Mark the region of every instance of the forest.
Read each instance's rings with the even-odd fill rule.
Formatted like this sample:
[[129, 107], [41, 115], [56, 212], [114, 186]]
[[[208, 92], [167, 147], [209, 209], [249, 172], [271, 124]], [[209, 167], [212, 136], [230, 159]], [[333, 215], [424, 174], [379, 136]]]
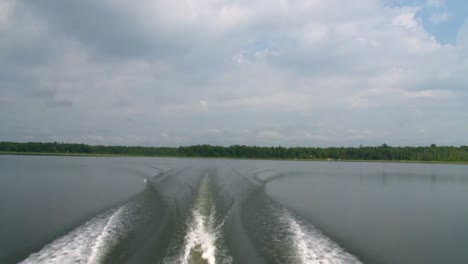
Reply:
[[29, 142], [25, 143], [15, 142], [0, 142], [0, 152], [6, 153], [53, 154], [59, 155], [63, 154], [102, 155], [145, 156], [170, 157], [203, 157], [226, 158], [267, 159], [293, 159], [310, 160], [383, 160], [406, 161], [433, 161], [468, 162], [468, 146], [437, 146], [433, 144], [429, 146], [417, 146], [393, 147], [386, 144], [379, 146], [337, 147], [286, 147], [278, 146], [272, 147], [237, 145], [227, 146], [199, 145], [175, 147], [155, 147], [133, 146], [110, 146], [64, 143], [55, 142], [51, 143]]

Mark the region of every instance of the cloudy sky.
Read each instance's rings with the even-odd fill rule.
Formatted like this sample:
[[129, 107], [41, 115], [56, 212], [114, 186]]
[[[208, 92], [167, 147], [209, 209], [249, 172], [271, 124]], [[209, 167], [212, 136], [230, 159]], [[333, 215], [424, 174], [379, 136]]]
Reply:
[[210, 0], [90, 0], [68, 1], [44, 0], [0, 0], [0, 141], [43, 141], [80, 142], [89, 144], [171, 146], [207, 143], [220, 145], [243, 144], [295, 146], [323, 146], [396, 145], [468, 145], [468, 1], [462, 0]]

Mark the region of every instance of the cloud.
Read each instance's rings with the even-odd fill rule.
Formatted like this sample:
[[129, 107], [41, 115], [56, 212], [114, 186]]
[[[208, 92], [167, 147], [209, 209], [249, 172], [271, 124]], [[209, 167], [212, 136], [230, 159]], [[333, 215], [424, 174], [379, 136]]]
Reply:
[[[451, 13], [443, 1], [428, 1], [410, 5], [400, 0], [398, 5], [376, 0], [246, 1], [203, 0], [180, 2], [166, 0], [120, 1], [80, 1], [71, 3], [46, 0], [28, 1], [0, 1], [0, 97], [9, 102], [0, 114], [0, 120], [8, 129], [0, 131], [0, 139], [23, 140], [48, 140], [81, 141], [85, 143], [120, 144], [174, 145], [199, 143], [285, 145], [348, 145], [393, 143], [398, 144], [413, 144], [447, 142], [466, 145], [465, 128], [460, 121], [468, 118], [466, 113], [468, 56], [466, 26], [460, 32], [456, 44], [442, 44], [425, 29], [420, 13], [430, 11], [433, 22], [444, 26]], [[445, 125], [454, 131], [449, 139], [443, 136], [438, 128]], [[40, 135], [31, 135], [28, 131], [51, 126]], [[425, 129], [425, 135], [415, 134], [421, 127]]]
[[30, 93], [31, 96], [48, 98], [52, 98], [56, 96], [57, 92], [57, 89], [55, 88], [40, 88], [32, 91]]
[[283, 141], [286, 137], [287, 136], [273, 129], [262, 129], [258, 131], [256, 131], [255, 136], [261, 141], [268, 141], [266, 142]]
[[445, 0], [427, 0], [426, 2], [426, 6], [431, 7], [441, 7], [445, 5]]
[[399, 13], [394, 17], [392, 21], [392, 25], [396, 26], [400, 26], [409, 29], [414, 29], [418, 27], [420, 23], [417, 21], [415, 16], [417, 11], [420, 9], [418, 8], [411, 8]]
[[209, 110], [209, 106], [208, 102], [204, 100], [200, 100], [199, 102], [199, 106], [201, 110], [202, 111], [207, 112]]
[[431, 14], [430, 21], [435, 24], [440, 24], [448, 21], [451, 17], [451, 15], [447, 12], [443, 12], [439, 13], [436, 13], [432, 15]]
[[467, 19], [460, 30], [457, 37], [457, 45], [462, 48], [468, 47], [468, 19]]
[[47, 106], [53, 108], [71, 107], [73, 104], [74, 103], [70, 100], [64, 99], [61, 99], [57, 100], [53, 100], [46, 103]]
[[5, 107], [10, 104], [13, 103], [12, 101], [4, 98], [0, 98], [0, 107], [6, 106]]
[[172, 104], [165, 104], [160, 107], [162, 111], [170, 114], [173, 113], [178, 114], [176, 113], [186, 114], [195, 113], [208, 112], [209, 110], [209, 106], [208, 102], [204, 100], [201, 100], [197, 103], [192, 103]]

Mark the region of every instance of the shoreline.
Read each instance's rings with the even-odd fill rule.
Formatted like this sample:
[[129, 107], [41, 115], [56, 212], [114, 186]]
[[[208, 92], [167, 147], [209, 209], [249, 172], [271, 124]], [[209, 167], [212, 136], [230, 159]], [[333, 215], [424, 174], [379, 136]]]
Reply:
[[461, 165], [468, 165], [468, 161], [429, 161], [407, 160], [351, 160], [344, 159], [338, 160], [316, 159], [288, 159], [258, 158], [251, 158], [229, 157], [204, 157], [182, 156], [165, 156], [161, 155], [157, 156], [147, 155], [136, 155], [114, 154], [90, 153], [64, 153], [42, 152], [20, 152], [0, 151], [0, 156], [5, 155], [32, 156], [53, 156], [76, 157], [127, 157], [131, 158], [135, 157], [160, 158], [170, 158], [193, 159], [221, 159], [244, 160], [254, 160], [277, 161], [298, 161], [321, 162], [355, 162], [378, 163], [405, 163], [428, 164], [438, 164]]

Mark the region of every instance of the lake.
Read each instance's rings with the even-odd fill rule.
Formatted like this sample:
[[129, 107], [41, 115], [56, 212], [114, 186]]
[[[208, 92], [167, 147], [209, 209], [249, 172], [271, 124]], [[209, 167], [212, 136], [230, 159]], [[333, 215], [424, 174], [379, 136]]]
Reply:
[[468, 263], [468, 165], [390, 163], [279, 161], [209, 159], [102, 157], [5, 156], [0, 156], [0, 263], [284, 263]]

